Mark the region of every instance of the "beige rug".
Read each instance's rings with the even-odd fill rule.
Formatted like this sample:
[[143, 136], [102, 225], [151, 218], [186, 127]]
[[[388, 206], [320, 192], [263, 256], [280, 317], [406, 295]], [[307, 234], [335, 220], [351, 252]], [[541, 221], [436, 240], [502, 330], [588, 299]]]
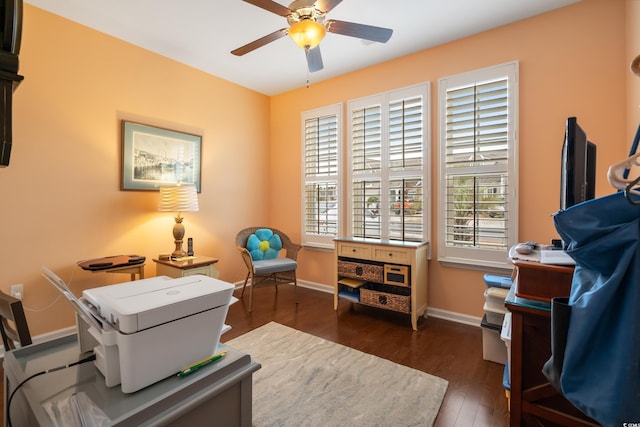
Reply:
[[448, 384], [445, 380], [405, 366], [334, 343], [276, 323], [272, 322], [225, 343], [233, 348], [247, 353], [263, 367], [253, 375], [253, 426], [432, 426], [443, 400]]

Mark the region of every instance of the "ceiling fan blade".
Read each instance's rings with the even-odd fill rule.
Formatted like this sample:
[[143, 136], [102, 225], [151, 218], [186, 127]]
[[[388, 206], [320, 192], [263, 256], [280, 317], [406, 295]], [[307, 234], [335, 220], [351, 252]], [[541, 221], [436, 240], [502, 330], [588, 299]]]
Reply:
[[327, 31], [334, 33], [382, 43], [386, 43], [390, 38], [393, 32], [393, 30], [385, 28], [336, 20], [328, 20], [325, 24]]
[[275, 2], [271, 0], [243, 0], [246, 2], [263, 9], [273, 13], [281, 16], [286, 17], [292, 13], [290, 9]]
[[287, 35], [287, 29], [283, 28], [278, 30], [263, 37], [253, 41], [241, 47], [230, 52], [237, 56], [241, 56], [246, 54], [252, 51], [269, 43]]
[[317, 9], [324, 13], [326, 13], [330, 11], [343, 1], [341, 0], [317, 0], [315, 4]]
[[305, 49], [305, 53], [308, 65], [309, 72], [313, 72], [318, 71], [323, 69], [323, 63], [319, 45], [315, 49]]

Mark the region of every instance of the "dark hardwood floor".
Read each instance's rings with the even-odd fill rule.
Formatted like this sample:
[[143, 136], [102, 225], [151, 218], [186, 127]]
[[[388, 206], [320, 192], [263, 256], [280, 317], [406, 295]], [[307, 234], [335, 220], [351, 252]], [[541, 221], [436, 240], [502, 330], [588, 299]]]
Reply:
[[504, 365], [482, 360], [482, 328], [465, 325], [430, 317], [420, 320], [418, 331], [412, 330], [409, 316], [340, 301], [337, 312], [333, 308], [333, 295], [298, 287], [298, 304], [296, 304], [293, 286], [280, 286], [277, 295], [273, 287], [257, 288], [254, 292], [253, 311], [248, 313], [248, 296], [231, 306], [226, 321], [233, 328], [221, 338], [226, 341], [269, 322], [273, 321], [343, 345], [390, 360], [403, 365], [444, 378], [449, 382], [447, 392], [434, 426], [450, 427], [455, 426], [506, 426], [510, 423], [507, 402], [502, 383]]
[[463, 325], [435, 318], [421, 318], [418, 331], [412, 330], [409, 316], [340, 301], [337, 312], [333, 308], [333, 295], [298, 287], [297, 305], [293, 286], [280, 286], [277, 295], [273, 287], [257, 288], [254, 292], [253, 311], [248, 313], [248, 296], [230, 307], [226, 323], [232, 326], [232, 330], [223, 335], [222, 341], [226, 341], [272, 321], [348, 346], [445, 379], [449, 382], [447, 392], [434, 426], [446, 427], [459, 426], [469, 427], [496, 426], [500, 427], [509, 425], [507, 402], [502, 385], [503, 365], [483, 360], [482, 353], [482, 330], [478, 327]]

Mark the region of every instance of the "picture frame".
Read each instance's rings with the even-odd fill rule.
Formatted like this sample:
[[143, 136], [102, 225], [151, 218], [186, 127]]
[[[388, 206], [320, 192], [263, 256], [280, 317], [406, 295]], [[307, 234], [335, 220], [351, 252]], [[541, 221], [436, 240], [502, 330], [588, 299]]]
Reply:
[[201, 136], [129, 121], [122, 120], [122, 171], [121, 190], [139, 190], [158, 191], [160, 187], [180, 183], [193, 183], [200, 194], [201, 189]]

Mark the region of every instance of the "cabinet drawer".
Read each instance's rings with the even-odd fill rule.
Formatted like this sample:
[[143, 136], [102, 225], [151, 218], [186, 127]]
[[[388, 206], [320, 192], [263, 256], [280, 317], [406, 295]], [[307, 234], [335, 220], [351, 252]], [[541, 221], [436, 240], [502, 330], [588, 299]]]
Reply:
[[338, 249], [338, 256], [356, 258], [369, 259], [371, 255], [371, 248], [365, 245], [351, 244], [339, 244]]
[[186, 270], [183, 272], [183, 276], [189, 276], [199, 274], [207, 276], [212, 276], [211, 273], [211, 267], [209, 266], [205, 266], [203, 267], [199, 267]]
[[411, 256], [411, 251], [407, 249], [401, 249], [386, 247], [379, 246], [373, 248], [373, 260], [388, 262], [402, 264], [410, 264]]
[[341, 276], [360, 279], [373, 282], [381, 283], [383, 280], [383, 266], [379, 265], [339, 260], [338, 263], [338, 275]]
[[410, 303], [411, 299], [410, 292], [407, 288], [396, 288], [389, 286], [370, 284], [360, 289], [360, 302], [363, 304], [398, 312], [407, 313], [411, 313], [411, 308]]
[[202, 266], [189, 269], [183, 269], [158, 263], [156, 266], [156, 276], [167, 276], [173, 278], [178, 278], [198, 274], [200, 274], [213, 277], [212, 272], [213, 268], [209, 265]]
[[391, 285], [403, 286], [407, 287], [410, 286], [409, 267], [407, 266], [386, 264], [384, 266], [384, 284]]

